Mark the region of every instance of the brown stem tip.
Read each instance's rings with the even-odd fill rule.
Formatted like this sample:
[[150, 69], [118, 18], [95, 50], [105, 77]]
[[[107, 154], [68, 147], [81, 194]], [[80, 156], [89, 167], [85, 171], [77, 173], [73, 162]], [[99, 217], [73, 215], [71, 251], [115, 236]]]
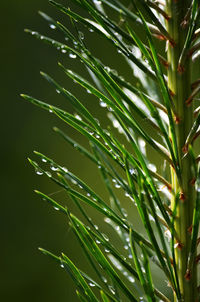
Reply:
[[198, 254], [196, 258], [196, 264], [198, 264], [200, 260], [200, 254]]
[[169, 88], [169, 93], [171, 97], [174, 97], [175, 95], [175, 93], [170, 89]]
[[182, 250], [184, 246], [182, 243], [177, 241], [174, 246], [175, 250], [177, 248], [180, 250]]
[[180, 196], [179, 197], [182, 202], [184, 202], [186, 198], [185, 194], [182, 192], [180, 192]]
[[194, 186], [196, 181], [196, 178], [194, 176], [190, 181], [190, 185]]
[[176, 116], [174, 118], [176, 124], [180, 124], [181, 120], [180, 117]]
[[188, 108], [191, 104], [193, 100], [192, 96], [191, 98], [190, 96], [185, 102], [187, 107], [188, 105]]
[[185, 70], [184, 66], [183, 66], [179, 64], [177, 70], [179, 74], [181, 74], [185, 72]]
[[160, 35], [156, 34], [153, 34], [153, 36], [159, 40], [163, 41], [167, 39], [166, 38], [164, 35], [158, 34]]
[[172, 39], [170, 39], [169, 42], [170, 45], [173, 49], [176, 45], [176, 44], [174, 40]]
[[185, 276], [184, 276], [187, 281], [190, 281], [191, 277], [191, 270], [188, 269], [186, 272]]
[[185, 19], [181, 22], [181, 26], [183, 29], [187, 27], [186, 26], [188, 25], [188, 20], [185, 20]]
[[186, 154], [187, 152], [188, 154], [188, 144], [185, 144], [182, 149], [182, 152]]
[[190, 235], [192, 234], [193, 225], [191, 225], [187, 230]]

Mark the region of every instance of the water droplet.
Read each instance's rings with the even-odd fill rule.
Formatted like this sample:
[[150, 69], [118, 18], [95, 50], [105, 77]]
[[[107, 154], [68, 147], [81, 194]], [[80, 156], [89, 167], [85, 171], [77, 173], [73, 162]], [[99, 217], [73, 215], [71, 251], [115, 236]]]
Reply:
[[95, 284], [91, 282], [90, 281], [89, 286], [94, 287], [95, 287]]
[[52, 177], [51, 173], [48, 171], [46, 171], [46, 175], [49, 177]]
[[196, 191], [199, 192], [200, 192], [200, 186], [196, 185]]
[[135, 281], [134, 277], [130, 276], [128, 276], [128, 280], [132, 283], [136, 282]]
[[114, 296], [115, 294], [115, 290], [113, 286], [109, 285], [109, 287], [108, 285], [110, 291]]
[[91, 32], [93, 32], [95, 31], [91, 28], [89, 28], [90, 33]]
[[153, 164], [148, 164], [148, 167], [151, 171], [156, 172], [157, 170], [156, 166]]
[[105, 284], [106, 283], [108, 282], [106, 278], [107, 277], [102, 276], [102, 280]]
[[91, 91], [88, 89], [85, 91], [89, 94], [91, 94]]
[[141, 269], [144, 274], [145, 272], [145, 270], [143, 266], [142, 265]]
[[65, 40], [68, 41], [70, 39], [67, 37], [65, 37]]
[[61, 264], [60, 267], [63, 268], [64, 268], [64, 264]]
[[100, 135], [96, 134], [95, 135], [95, 136], [98, 140], [100, 137]]
[[48, 161], [44, 158], [42, 158], [42, 162], [46, 162], [45, 163]]
[[81, 40], [84, 40], [84, 36], [83, 32], [79, 31], [79, 36]]
[[55, 210], [58, 211], [59, 211], [59, 208], [58, 207], [54, 207]]
[[49, 113], [53, 113], [54, 112], [50, 109], [49, 108]]
[[155, 219], [154, 218], [150, 213], [149, 216], [150, 221], [156, 222], [155, 221]]
[[164, 234], [165, 234], [166, 237], [170, 240], [172, 236], [171, 232], [169, 231], [171, 230], [166, 230]]
[[40, 36], [40, 39], [43, 40], [44, 38], [44, 36]]
[[132, 168], [130, 168], [129, 171], [131, 175], [133, 175], [135, 170]]
[[51, 24], [49, 25], [51, 29], [56, 29], [56, 26], [53, 24]]
[[128, 276], [128, 272], [126, 270], [125, 272], [124, 270], [123, 275], [127, 277]]
[[37, 168], [38, 169], [35, 169], [36, 174], [39, 175], [43, 175], [43, 171], [41, 171], [41, 170]]
[[60, 90], [56, 89], [56, 91], [59, 95], [61, 93]]
[[146, 154], [146, 142], [141, 138], [139, 138], [138, 141], [139, 146], [141, 151], [145, 156]]
[[72, 53], [69, 53], [69, 57], [73, 59], [75, 59], [77, 57], [76, 54]]
[[103, 68], [108, 72], [112, 71], [111, 70], [110, 67], [106, 66]]
[[130, 259], [132, 259], [133, 258], [132, 254], [129, 254], [128, 257]]
[[122, 52], [119, 48], [117, 51], [120, 55]]
[[128, 250], [129, 246], [128, 248], [128, 245], [125, 245], [124, 248], [126, 250]]
[[116, 226], [115, 229], [116, 231], [120, 231], [120, 227], [118, 226]]
[[101, 240], [100, 242], [97, 238], [96, 241], [96, 243], [99, 244], [101, 243]]
[[94, 228], [97, 230], [100, 228], [96, 225], [94, 225]]
[[31, 32], [32, 35], [36, 35], [36, 32], [34, 31]]
[[51, 165], [50, 168], [52, 171], [57, 171], [58, 169], [58, 167]]
[[107, 248], [104, 249], [106, 253], [110, 253], [110, 250]]
[[103, 236], [104, 240], [108, 242], [109, 240], [109, 238], [106, 234], [102, 233], [102, 238]]
[[82, 119], [78, 114], [74, 114], [75, 118], [81, 121]]
[[124, 216], [124, 217], [128, 217], [128, 213], [127, 213], [126, 209], [123, 208], [121, 209]]
[[105, 219], [104, 217], [104, 221], [107, 223], [111, 223], [111, 219], [106, 217]]
[[111, 70], [114, 75], [117, 76], [118, 76], [118, 74], [117, 70], [113, 69]]
[[62, 53], [66, 53], [68, 51], [66, 49], [62, 49], [61, 51]]
[[121, 187], [119, 183], [116, 183], [115, 186], [115, 188], [120, 188]]
[[99, 0], [93, 0], [94, 4], [99, 5], [101, 5], [103, 3]]
[[62, 170], [66, 173], [68, 173], [68, 169], [64, 167], [62, 167]]
[[100, 99], [100, 103], [99, 101], [100, 106], [104, 108], [107, 107], [107, 104]]

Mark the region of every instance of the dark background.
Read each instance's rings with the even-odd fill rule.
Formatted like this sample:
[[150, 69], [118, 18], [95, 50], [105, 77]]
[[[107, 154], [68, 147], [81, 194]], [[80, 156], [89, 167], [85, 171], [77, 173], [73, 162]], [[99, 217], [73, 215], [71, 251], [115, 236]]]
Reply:
[[[74, 291], [73, 283], [66, 273], [55, 263], [47, 257], [43, 256], [37, 249], [41, 246], [58, 254], [62, 251], [69, 255], [73, 255], [73, 260], [78, 261], [80, 257], [78, 253], [79, 247], [69, 230], [66, 218], [56, 213], [32, 191], [37, 188], [46, 193], [51, 193], [59, 190], [44, 177], [36, 175], [28, 162], [27, 157], [35, 158], [31, 151], [37, 150], [55, 158], [65, 165], [73, 167], [74, 171], [79, 171], [78, 165], [80, 165], [83, 175], [85, 167], [79, 156], [72, 154], [72, 150], [65, 145], [52, 131], [53, 125], [60, 126], [59, 122], [53, 116], [26, 102], [20, 97], [20, 93], [26, 93], [55, 104], [59, 102], [56, 92], [40, 77], [39, 70], [50, 72], [59, 79], [61, 73], [57, 66], [60, 54], [47, 46], [24, 33], [24, 28], [34, 29], [44, 33], [49, 31], [47, 24], [36, 12], [41, 10], [56, 16], [56, 10], [51, 7], [46, 0], [37, 0], [31, 1], [15, 0], [13, 1], [1, 1], [1, 106], [1, 118], [2, 122], [1, 131], [1, 226], [1, 256], [0, 265], [1, 283], [0, 297], [1, 301], [19, 301], [23, 302], [56, 301], [77, 301]], [[74, 157], [77, 157], [73, 164]]]
[[[101, 118], [103, 110], [93, 102], [93, 98], [75, 86], [73, 82], [67, 79], [57, 65], [58, 60], [64, 63], [68, 67], [86, 73], [77, 60], [71, 60], [66, 56], [30, 36], [24, 32], [24, 27], [52, 36], [56, 35], [49, 27], [47, 23], [37, 14], [38, 10], [43, 11], [70, 26], [69, 20], [50, 5], [47, 0], [19, 1], [1, 1], [1, 93], [1, 118], [2, 122], [1, 131], [1, 197], [1, 258], [0, 262], [1, 282], [0, 296], [2, 301], [8, 301], [33, 302], [46, 301], [50, 302], [77, 301], [74, 284], [65, 272], [58, 265], [38, 251], [38, 247], [43, 247], [57, 254], [64, 252], [72, 258], [75, 263], [83, 269], [86, 265], [77, 242], [70, 230], [66, 218], [53, 210], [50, 206], [41, 200], [32, 190], [37, 189], [48, 194], [52, 194], [58, 201], [63, 200], [75, 214], [76, 208], [70, 203], [68, 198], [61, 192], [55, 193], [60, 189], [43, 176], [37, 176], [26, 158], [36, 159], [33, 150], [42, 152], [86, 180], [99, 192], [101, 191], [100, 181], [97, 176], [93, 165], [82, 157], [58, 137], [52, 130], [52, 126], [59, 126], [75, 139], [87, 146], [86, 142], [83, 138], [52, 115], [25, 101], [20, 97], [20, 93], [26, 93], [46, 102], [54, 104], [73, 112], [67, 102], [57, 95], [55, 91], [39, 74], [40, 70], [44, 71], [50, 74], [59, 82], [63, 83], [70, 90], [80, 97], [84, 96], [84, 100], [88, 102], [92, 112], [96, 113]], [[102, 56], [106, 54], [104, 61], [107, 65], [112, 57], [107, 53], [111, 50], [107, 44], [91, 36], [89, 44], [96, 46], [96, 53]], [[101, 219], [97, 214], [96, 221], [101, 223]], [[113, 64], [115, 59], [116, 54], [112, 54]], [[121, 62], [121, 71], [126, 70]]]
[[[77, 211], [62, 191], [43, 176], [37, 176], [26, 158], [36, 159], [33, 150], [42, 152], [67, 168], [88, 182], [99, 193], [103, 194], [100, 180], [93, 165], [60, 139], [52, 130], [52, 126], [58, 126], [71, 136], [87, 147], [87, 142], [79, 135], [52, 115], [26, 102], [20, 97], [20, 93], [26, 93], [46, 102], [59, 106], [73, 113], [71, 108], [39, 74], [40, 70], [49, 73], [66, 88], [75, 93], [101, 121], [103, 126], [107, 123], [103, 116], [103, 109], [99, 107], [92, 97], [88, 95], [63, 75], [57, 64], [59, 60], [68, 68], [78, 71], [86, 76], [86, 72], [77, 60], [74, 60], [24, 33], [24, 28], [29, 28], [44, 34], [62, 38], [49, 28], [48, 24], [36, 13], [39, 9], [61, 21], [70, 28], [69, 20], [60, 14], [44, 0], [27, 1], [23, 0], [1, 1], [1, 70], [1, 118], [2, 122], [1, 131], [1, 197], [1, 258], [0, 262], [1, 282], [0, 296], [2, 301], [38, 302], [43, 301], [54, 302], [77, 301], [74, 284], [65, 272], [49, 258], [44, 256], [38, 251], [38, 247], [43, 247], [57, 254], [64, 252], [79, 266], [84, 270], [88, 264], [83, 257], [78, 244], [68, 226], [68, 222], [65, 217], [55, 211], [34, 193], [33, 188], [54, 196], [56, 200], [64, 202], [76, 215]], [[91, 35], [87, 37], [89, 45], [94, 46], [96, 55], [104, 59], [104, 63], [112, 67], [117, 63], [120, 71], [130, 82], [132, 75], [126, 65], [105, 41]], [[95, 214], [96, 221], [103, 231], [102, 217]], [[88, 214], [94, 216], [93, 212], [88, 208]]]

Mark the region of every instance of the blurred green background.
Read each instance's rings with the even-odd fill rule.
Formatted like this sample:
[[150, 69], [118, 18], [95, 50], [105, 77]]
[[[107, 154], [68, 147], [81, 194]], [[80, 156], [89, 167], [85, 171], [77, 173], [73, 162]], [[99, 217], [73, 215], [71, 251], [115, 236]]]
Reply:
[[56, 15], [54, 10], [46, 0], [1, 1], [1, 99], [2, 103], [1, 116], [2, 121], [1, 132], [2, 168], [1, 189], [1, 240], [1, 269], [0, 296], [1, 301], [17, 301], [26, 302], [47, 301], [51, 302], [76, 301], [73, 284], [65, 272], [47, 257], [43, 256], [38, 250], [39, 245], [56, 253], [63, 252], [73, 255], [75, 260], [80, 257], [74, 253], [79, 248], [71, 233], [68, 229], [67, 221], [63, 216], [58, 214], [39, 199], [32, 190], [36, 188], [48, 193], [54, 192], [59, 189], [54, 186], [44, 177], [36, 176], [26, 157], [33, 157], [32, 151], [37, 150], [54, 157], [70, 167], [81, 165], [81, 170], [85, 169], [84, 164], [79, 157], [72, 163], [72, 150], [65, 145], [52, 131], [52, 127], [60, 124], [51, 115], [27, 103], [18, 96], [23, 92], [48, 101], [55, 104], [57, 95], [52, 88], [43, 80], [39, 74], [40, 69], [51, 73], [56, 76], [59, 72], [57, 65], [59, 54], [55, 51], [24, 33], [26, 27], [43, 32], [48, 32], [48, 27], [45, 21], [37, 14], [38, 9]]
[[[69, 25], [69, 21], [48, 4], [47, 0], [18, 0], [1, 1], [1, 92], [2, 105], [1, 109], [2, 123], [2, 162], [1, 167], [2, 171], [1, 226], [1, 237], [3, 241], [1, 245], [1, 301], [8, 301], [33, 302], [44, 301], [52, 302], [77, 301], [74, 284], [65, 272], [50, 259], [44, 256], [38, 251], [38, 247], [43, 247], [57, 254], [64, 252], [72, 258], [82, 268], [86, 267], [85, 260], [83, 260], [79, 245], [68, 227], [68, 223], [65, 217], [54, 211], [49, 205], [45, 203], [32, 191], [36, 189], [48, 194], [53, 193], [57, 201], [65, 200], [70, 209], [76, 214], [76, 210], [63, 193], [56, 193], [59, 189], [43, 176], [37, 176], [28, 162], [27, 157], [34, 159], [33, 150], [39, 151], [54, 159], [58, 162], [89, 182], [100, 193], [101, 189], [100, 180], [96, 175], [96, 171], [91, 163], [87, 161], [83, 161], [83, 157], [66, 144], [52, 130], [52, 126], [59, 126], [75, 139], [87, 146], [87, 144], [83, 138], [50, 114], [26, 102], [20, 97], [20, 93], [26, 93], [44, 101], [58, 105], [70, 111], [71, 110], [66, 101], [57, 95], [53, 88], [40, 77], [39, 70], [44, 71], [52, 75], [57, 81], [62, 83], [70, 90], [80, 97], [84, 96], [84, 100], [88, 102], [88, 107], [101, 118], [103, 110], [93, 102], [93, 98], [86, 93], [65, 77], [57, 65], [58, 61], [64, 62], [67, 67], [87, 73], [77, 60], [71, 60], [66, 56], [24, 33], [24, 27], [46, 34], [56, 35], [49, 27], [47, 23], [37, 14], [38, 10], [43, 11]], [[91, 36], [90, 43], [97, 46], [96, 53], [102, 55], [107, 54], [104, 61], [108, 65], [111, 58], [108, 54], [111, 49], [109, 45]], [[113, 65], [117, 58], [117, 54], [112, 54]], [[126, 69], [122, 61], [119, 65], [122, 71]], [[102, 218], [97, 215], [97, 222], [101, 223]]]
[[[39, 302], [37, 301], [60, 302], [68, 301], [73, 302], [78, 301], [73, 283], [64, 270], [50, 259], [44, 256], [38, 251], [38, 247], [43, 247], [57, 254], [64, 252], [79, 266], [84, 270], [87, 265], [79, 246], [68, 226], [66, 218], [52, 209], [49, 205], [45, 203], [32, 191], [36, 189], [51, 195], [57, 200], [65, 204], [76, 214], [76, 209], [62, 191], [43, 176], [37, 176], [27, 161], [27, 157], [34, 159], [33, 150], [42, 152], [70, 170], [89, 183], [97, 192], [106, 196], [101, 188], [101, 181], [94, 166], [62, 141], [52, 130], [52, 126], [58, 126], [71, 136], [87, 147], [87, 142], [79, 135], [52, 115], [26, 102], [19, 97], [20, 93], [26, 93], [46, 102], [54, 104], [74, 113], [70, 107], [39, 74], [40, 70], [48, 73], [80, 98], [100, 120], [103, 127], [107, 122], [104, 117], [104, 110], [97, 105], [93, 98], [64, 76], [63, 72], [58, 67], [57, 62], [61, 61], [68, 68], [78, 71], [83, 75], [87, 76], [85, 69], [78, 62], [24, 33], [24, 28], [29, 28], [54, 37], [62, 38], [51, 30], [46, 22], [37, 14], [38, 10], [44, 11], [51, 16], [62, 21], [65, 25], [70, 26], [69, 20], [65, 18], [49, 5], [47, 0], [12, 1], [2, 1], [1, 6], [1, 88], [2, 102], [1, 110], [2, 122], [2, 162], [1, 167], [2, 171], [1, 226], [1, 237], [3, 241], [1, 245], [1, 301]], [[103, 62], [113, 68], [117, 61], [119, 72], [131, 81], [132, 76], [131, 71], [117, 53], [112, 51], [112, 47], [93, 34], [88, 35], [88, 44], [95, 47], [95, 54], [104, 60]], [[87, 208], [88, 214], [96, 218], [96, 223], [104, 229], [102, 217]], [[132, 210], [126, 201], [122, 200], [127, 206], [129, 214]], [[105, 232], [110, 230], [105, 227]], [[131, 219], [137, 220], [137, 216]]]
[[[66, 109], [72, 112], [66, 101], [59, 97], [51, 86], [42, 79], [39, 73], [40, 70], [47, 72], [73, 92], [88, 105], [105, 126], [106, 122], [103, 118], [103, 109], [98, 106], [94, 99], [66, 78], [57, 65], [58, 60], [63, 62], [67, 67], [86, 74], [84, 69], [77, 60], [72, 60], [41, 42], [24, 33], [24, 27], [46, 34], [56, 35], [38, 14], [39, 9], [62, 21], [70, 27], [69, 20], [65, 18], [49, 5], [47, 0], [20, 0], [16, 1], [2, 1], [1, 6], [1, 66], [2, 130], [2, 168], [1, 229], [1, 237], [3, 241], [1, 245], [1, 301], [37, 302], [42, 301], [54, 302], [77, 301], [74, 284], [65, 272], [49, 258], [44, 256], [38, 251], [38, 247], [43, 247], [57, 254], [63, 252], [70, 256], [83, 270], [87, 265], [79, 246], [68, 226], [66, 218], [53, 210], [49, 205], [45, 203], [32, 191], [36, 189], [48, 194], [52, 194], [59, 201], [65, 202], [75, 214], [76, 210], [63, 193], [56, 193], [59, 189], [43, 176], [37, 176], [28, 162], [27, 157], [34, 159], [33, 150], [39, 151], [54, 159], [88, 182], [101, 194], [101, 184], [93, 165], [67, 145], [52, 130], [52, 126], [59, 126], [75, 139], [87, 146], [86, 142], [83, 138], [50, 114], [26, 102], [19, 97], [20, 93], [26, 93], [35, 97]], [[127, 68], [122, 60], [121, 63], [116, 53], [111, 53], [112, 49], [107, 43], [91, 35], [87, 42], [96, 47], [96, 54], [104, 58], [104, 64], [114, 64], [117, 60], [120, 72], [124, 72]], [[96, 223], [101, 224], [102, 218], [96, 214]], [[129, 70], [127, 76], [131, 75]]]

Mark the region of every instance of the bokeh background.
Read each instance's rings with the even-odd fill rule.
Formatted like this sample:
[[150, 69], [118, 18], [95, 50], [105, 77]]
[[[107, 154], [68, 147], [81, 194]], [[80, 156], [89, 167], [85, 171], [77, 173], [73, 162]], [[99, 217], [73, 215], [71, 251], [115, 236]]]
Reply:
[[[64, 76], [57, 64], [59, 60], [68, 68], [78, 71], [83, 75], [88, 76], [86, 71], [77, 60], [74, 60], [24, 33], [24, 28], [29, 28], [61, 39], [60, 35], [52, 31], [47, 24], [38, 14], [38, 10], [43, 11], [70, 27], [70, 22], [49, 5], [47, 0], [13, 0], [1, 2], [1, 48], [1, 118], [2, 122], [1, 131], [1, 226], [0, 230], [2, 242], [1, 247], [1, 285], [0, 296], [2, 301], [38, 302], [42, 301], [55, 302], [74, 302], [78, 301], [73, 283], [64, 270], [50, 259], [44, 256], [38, 251], [38, 247], [43, 247], [57, 254], [63, 252], [72, 258], [74, 262], [84, 270], [87, 266], [87, 262], [80, 251], [80, 247], [69, 228], [66, 218], [54, 210], [34, 193], [32, 189], [37, 189], [54, 197], [65, 204], [76, 214], [77, 210], [62, 191], [43, 176], [36, 175], [28, 162], [27, 158], [36, 159], [33, 150], [39, 151], [54, 159], [86, 181], [101, 195], [107, 194], [102, 190], [101, 181], [94, 166], [75, 151], [53, 132], [53, 126], [57, 126], [88, 148], [87, 141], [69, 127], [65, 125], [52, 115], [26, 102], [20, 97], [20, 93], [26, 93], [49, 103], [54, 104], [74, 113], [68, 103], [54, 91], [54, 90], [39, 74], [40, 70], [48, 73], [79, 97], [101, 121], [102, 126], [106, 125], [104, 110], [97, 105], [93, 98]], [[103, 62], [113, 68], [117, 62], [120, 71], [130, 82], [132, 78], [131, 71], [111, 46], [93, 34], [88, 34], [88, 46], [94, 47], [94, 53], [103, 60]], [[88, 214], [95, 218], [102, 231], [109, 231], [103, 223], [102, 217], [87, 208]], [[125, 199], [124, 201], [129, 213], [133, 211]], [[137, 223], [138, 216], [132, 216]], [[116, 243], [117, 239], [112, 235]]]
[[44, 33], [49, 31], [48, 24], [37, 14], [39, 9], [55, 16], [57, 11], [49, 5], [47, 0], [18, 0], [1, 1], [1, 67], [0, 71], [1, 75], [1, 149], [2, 153], [1, 158], [1, 229], [1, 269], [0, 296], [1, 301], [28, 301], [32, 302], [47, 301], [52, 302], [77, 301], [74, 291], [73, 283], [65, 272], [47, 257], [45, 257], [38, 251], [38, 247], [44, 247], [56, 253], [63, 251], [73, 256], [78, 261], [80, 257], [77, 252], [79, 248], [68, 228], [66, 218], [56, 213], [36, 196], [33, 190], [37, 188], [48, 194], [59, 190], [44, 178], [36, 175], [28, 162], [27, 157], [33, 158], [32, 150], [37, 150], [55, 158], [69, 167], [73, 167], [75, 171], [79, 170], [84, 171], [86, 167], [79, 157], [72, 164], [75, 155], [52, 131], [52, 126], [59, 126], [59, 122], [49, 114], [25, 102], [18, 94], [26, 93], [53, 103], [59, 102], [57, 95], [41, 77], [39, 73], [40, 70], [49, 72], [61, 79], [61, 73], [57, 66], [57, 62], [62, 55], [24, 33], [24, 28], [34, 29]]
[[[92, 112], [101, 118], [103, 110], [95, 104], [92, 97], [86, 94], [67, 79], [58, 67], [57, 62], [61, 61], [69, 68], [77, 70], [86, 74], [84, 68], [75, 60], [71, 60], [66, 56], [26, 34], [23, 28], [28, 28], [48, 35], [60, 37], [50, 29], [47, 23], [38, 14], [38, 10], [43, 11], [55, 18], [63, 21], [65, 25], [70, 26], [69, 20], [61, 15], [45, 0], [1, 1], [1, 67], [0, 71], [1, 77], [1, 118], [2, 122], [1, 131], [1, 193], [1, 266], [0, 296], [2, 301], [38, 302], [43, 301], [54, 302], [77, 301], [74, 284], [65, 272], [49, 258], [44, 256], [38, 251], [38, 247], [43, 247], [57, 254], [64, 252], [72, 258], [83, 269], [87, 266], [77, 242], [69, 228], [67, 219], [58, 213], [40, 199], [32, 190], [37, 189], [65, 202], [75, 214], [76, 210], [69, 200], [59, 189], [43, 176], [37, 176], [28, 162], [27, 157], [34, 159], [33, 150], [39, 151], [56, 160], [90, 183], [100, 194], [101, 190], [100, 180], [97, 176], [93, 165], [82, 157], [53, 132], [53, 126], [58, 126], [87, 147], [86, 141], [69, 127], [63, 125], [60, 121], [50, 114], [26, 102], [20, 97], [20, 93], [26, 93], [37, 98], [62, 107], [73, 112], [67, 102], [57, 95], [53, 88], [39, 75], [40, 69], [50, 74], [78, 96], [88, 102]], [[97, 55], [105, 56], [105, 65], [110, 63], [110, 46], [91, 36], [90, 43], [96, 46]], [[97, 215], [95, 220], [100, 223], [102, 218]], [[112, 57], [114, 65], [115, 59], [116, 53]], [[120, 67], [125, 70], [122, 61]]]
[[[48, 24], [38, 14], [38, 10], [45, 12], [70, 27], [70, 23], [68, 19], [60, 14], [45, 0], [17, 0], [1, 2], [1, 100], [1, 117], [2, 123], [1, 134], [1, 172], [1, 240], [1, 269], [0, 296], [2, 301], [38, 302], [42, 301], [55, 302], [76, 302], [75, 286], [66, 272], [50, 259], [39, 252], [37, 247], [43, 247], [57, 254], [64, 252], [79, 266], [88, 272], [87, 263], [74, 236], [69, 229], [67, 220], [39, 198], [32, 190], [37, 189], [54, 197], [65, 204], [76, 214], [77, 210], [59, 188], [43, 176], [37, 176], [28, 162], [27, 157], [34, 159], [33, 149], [42, 152], [84, 179], [99, 193], [103, 196], [100, 177], [97, 176], [97, 169], [69, 146], [52, 131], [53, 126], [58, 126], [69, 135], [87, 147], [87, 142], [79, 135], [52, 115], [26, 102], [20, 97], [20, 93], [26, 93], [37, 98], [64, 108], [70, 112], [73, 112], [71, 108], [39, 74], [41, 70], [48, 73], [79, 97], [101, 121], [102, 125], [106, 124], [104, 109], [100, 108], [91, 96], [87, 94], [65, 76], [56, 63], [60, 61], [70, 68], [88, 76], [86, 71], [77, 60], [73, 60], [30, 36], [24, 32], [24, 27], [61, 39], [61, 37], [50, 29]], [[90, 33], [88, 37], [88, 42], [97, 56], [103, 58], [103, 62], [112, 68], [117, 61], [121, 73], [125, 73], [129, 79], [133, 75], [109, 44]], [[89, 207], [87, 210], [99, 225], [103, 224], [102, 216], [93, 213]]]

